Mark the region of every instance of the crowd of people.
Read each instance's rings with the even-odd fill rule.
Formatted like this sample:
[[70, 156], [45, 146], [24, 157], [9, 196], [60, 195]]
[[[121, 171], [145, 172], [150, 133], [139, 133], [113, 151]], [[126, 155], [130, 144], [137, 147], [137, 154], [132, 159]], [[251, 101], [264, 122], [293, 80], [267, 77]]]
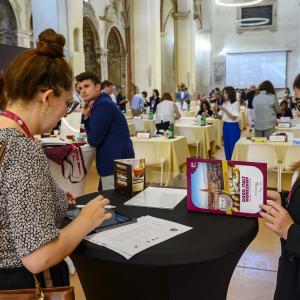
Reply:
[[[50, 131], [62, 117], [71, 112], [74, 105], [74, 96], [72, 92], [74, 76], [69, 65], [63, 57], [64, 37], [51, 29], [47, 29], [39, 35], [37, 46], [17, 56], [7, 69], [4, 79], [0, 80], [0, 125], [0, 144], [5, 147], [5, 154], [0, 165], [0, 225], [1, 232], [0, 253], [0, 290], [10, 289], [33, 288], [35, 284], [32, 273], [37, 274], [40, 281], [44, 286], [43, 270], [49, 269], [54, 286], [69, 285], [68, 271], [64, 260], [88, 233], [112, 215], [103, 208], [110, 202], [101, 195], [89, 202], [81, 211], [78, 218], [62, 228], [62, 222], [69, 205], [74, 205], [75, 199], [71, 192], [60, 189], [52, 178], [47, 160], [40, 143], [35, 142], [34, 135]], [[123, 86], [117, 87], [107, 79], [101, 82], [95, 74], [87, 72], [76, 75], [75, 94], [78, 102], [82, 101], [83, 120], [89, 144], [96, 147], [96, 159], [97, 171], [100, 176], [99, 191], [113, 188], [113, 163], [115, 159], [134, 158], [134, 152], [126, 119], [124, 114], [128, 100]], [[234, 146], [241, 134], [239, 126], [240, 106], [247, 105], [250, 129], [254, 128], [256, 136], [268, 136], [274, 132], [277, 118], [293, 118], [292, 109], [298, 109], [300, 97], [300, 74], [294, 82], [295, 99], [287, 88], [280, 106], [271, 81], [264, 81], [257, 88], [253, 85], [248, 90], [237, 90], [229, 85], [222, 90], [215, 88], [208, 97], [204, 94], [197, 96], [198, 107], [194, 114], [224, 119], [223, 134], [226, 159], [231, 159]], [[281, 237], [282, 245], [282, 254], [279, 264], [278, 277], [275, 299], [296, 299], [300, 298], [299, 271], [300, 208], [298, 202], [300, 187], [299, 175], [293, 185], [291, 193], [279, 194], [269, 190], [267, 204], [262, 206], [261, 216], [266, 220], [266, 226]], [[133, 116], [139, 117], [146, 107], [156, 114], [156, 124], [164, 126], [173, 123], [181, 117], [181, 111], [190, 110], [191, 96], [185, 84], [180, 84], [174, 100], [170, 92], [159, 93], [156, 88], [148, 101], [146, 91], [135, 94], [129, 102]], [[300, 174], [299, 162], [293, 169]]]

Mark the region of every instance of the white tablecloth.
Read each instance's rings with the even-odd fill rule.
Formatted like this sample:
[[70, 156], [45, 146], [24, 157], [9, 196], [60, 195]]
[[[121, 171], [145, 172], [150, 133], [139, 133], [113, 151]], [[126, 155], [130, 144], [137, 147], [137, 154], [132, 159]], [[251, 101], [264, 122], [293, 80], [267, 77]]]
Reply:
[[[55, 181], [58, 185], [60, 187], [65, 190], [67, 190], [73, 193], [76, 197], [80, 196], [84, 194], [84, 189], [86, 181], [87, 175], [81, 182], [77, 183], [72, 183], [67, 179], [63, 177], [62, 172], [62, 166], [53, 161], [49, 159], [48, 158], [51, 173]], [[95, 148], [87, 144], [80, 147], [81, 149], [85, 165], [87, 172], [88, 172], [90, 168], [95, 155]], [[74, 165], [74, 173], [73, 173], [75, 177], [81, 178], [82, 175], [79, 174], [79, 171], [77, 165]], [[67, 168], [68, 168], [67, 164], [65, 164]]]

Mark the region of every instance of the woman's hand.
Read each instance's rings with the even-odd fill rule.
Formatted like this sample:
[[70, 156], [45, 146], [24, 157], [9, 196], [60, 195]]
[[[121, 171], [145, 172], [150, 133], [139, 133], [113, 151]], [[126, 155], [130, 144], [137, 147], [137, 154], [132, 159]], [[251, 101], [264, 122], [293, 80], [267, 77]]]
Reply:
[[68, 205], [75, 205], [76, 203], [76, 199], [74, 195], [74, 194], [67, 190], [65, 190], [65, 194], [67, 198]]
[[95, 198], [89, 202], [82, 208], [80, 213], [78, 217], [83, 218], [87, 221], [91, 223], [91, 230], [92, 230], [98, 226], [105, 220], [109, 219], [112, 217], [111, 213], [106, 212], [104, 206], [109, 204], [109, 200], [100, 195]]
[[260, 212], [260, 214], [265, 220], [265, 226], [285, 240], [287, 239], [288, 231], [290, 227], [294, 222], [292, 218], [290, 216], [287, 210], [282, 207], [281, 204], [278, 203], [273, 200], [267, 200], [267, 205], [260, 205], [260, 207], [263, 211]]

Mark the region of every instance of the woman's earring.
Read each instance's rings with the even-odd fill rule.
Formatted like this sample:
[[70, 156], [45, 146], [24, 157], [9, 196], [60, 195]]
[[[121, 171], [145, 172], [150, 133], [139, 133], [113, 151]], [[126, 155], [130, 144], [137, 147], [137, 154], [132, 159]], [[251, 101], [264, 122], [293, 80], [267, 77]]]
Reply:
[[47, 111], [47, 113], [44, 109], [44, 107], [42, 107], [41, 112], [44, 113], [46, 112], [48, 115], [51, 111], [50, 106]]

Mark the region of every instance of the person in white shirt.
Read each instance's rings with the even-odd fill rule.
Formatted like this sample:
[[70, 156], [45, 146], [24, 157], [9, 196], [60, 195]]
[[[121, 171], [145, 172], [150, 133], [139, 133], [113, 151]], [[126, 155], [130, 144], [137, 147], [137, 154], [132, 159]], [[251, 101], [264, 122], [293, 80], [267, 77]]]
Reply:
[[117, 90], [115, 85], [112, 85], [112, 93], [110, 95], [113, 102], [117, 104], [116, 96], [117, 94]]
[[171, 94], [167, 92], [168, 93], [164, 93], [161, 99], [161, 102], [157, 105], [156, 114], [156, 119], [155, 121], [157, 130], [159, 131], [160, 129], [165, 130], [167, 130], [170, 124], [174, 124], [174, 121], [180, 118], [181, 116], [179, 111], [177, 107], [173, 101]]
[[187, 103], [183, 100], [185, 99], [180, 99], [177, 103], [176, 101], [176, 105], [179, 111], [187, 111], [188, 107]]
[[224, 123], [223, 126], [223, 131], [224, 147], [226, 160], [231, 160], [232, 154], [236, 143], [240, 137], [240, 130], [238, 120], [239, 122], [240, 109], [240, 105], [236, 98], [236, 93], [233, 87], [227, 85], [223, 90], [225, 102], [220, 108], [219, 114], [222, 118]]

